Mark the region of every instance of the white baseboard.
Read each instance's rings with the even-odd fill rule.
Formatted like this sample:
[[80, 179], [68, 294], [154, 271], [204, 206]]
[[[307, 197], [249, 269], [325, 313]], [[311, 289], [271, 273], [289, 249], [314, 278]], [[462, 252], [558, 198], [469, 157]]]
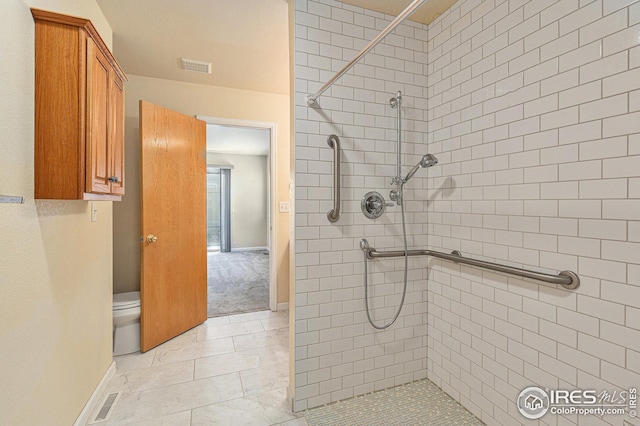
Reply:
[[91, 416], [95, 410], [96, 406], [100, 401], [100, 399], [110, 381], [116, 373], [116, 363], [112, 361], [112, 362], [95, 389], [78, 417], [74, 423], [74, 426], [85, 426], [90, 420]]
[[282, 311], [289, 310], [289, 302], [284, 302], [282, 303], [278, 303], [277, 306], [277, 311]]
[[294, 407], [294, 402], [293, 393], [290, 386], [287, 386], [287, 403], [293, 413]]
[[268, 247], [242, 247], [238, 248], [232, 248], [231, 251], [234, 252], [254, 251], [267, 250], [268, 250]]

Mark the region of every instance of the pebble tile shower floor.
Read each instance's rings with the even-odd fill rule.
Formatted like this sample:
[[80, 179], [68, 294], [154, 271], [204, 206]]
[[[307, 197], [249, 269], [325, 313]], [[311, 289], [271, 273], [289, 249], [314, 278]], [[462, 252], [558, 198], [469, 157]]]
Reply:
[[401, 426], [412, 425], [445, 426], [462, 425], [466, 426], [485, 425], [480, 420], [444, 392], [429, 380], [425, 379], [396, 387], [338, 402], [321, 407], [309, 410], [304, 414], [309, 426], [342, 426], [346, 425], [355, 426], [360, 425]]

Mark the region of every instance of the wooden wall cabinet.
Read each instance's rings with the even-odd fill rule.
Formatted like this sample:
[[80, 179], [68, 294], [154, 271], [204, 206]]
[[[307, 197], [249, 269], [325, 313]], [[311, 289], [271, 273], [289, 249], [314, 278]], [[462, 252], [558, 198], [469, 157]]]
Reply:
[[35, 25], [35, 199], [100, 200], [120, 201], [124, 191], [124, 84], [126, 76], [90, 21], [83, 19], [40, 10], [32, 9]]

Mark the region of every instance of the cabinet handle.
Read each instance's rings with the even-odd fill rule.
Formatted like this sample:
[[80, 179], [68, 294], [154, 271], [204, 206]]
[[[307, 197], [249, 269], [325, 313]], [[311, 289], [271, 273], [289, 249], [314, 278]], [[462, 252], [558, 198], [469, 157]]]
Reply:
[[156, 236], [152, 234], [148, 234], [146, 238], [147, 243], [151, 244], [152, 243], [156, 243], [158, 239], [157, 236]]
[[118, 183], [119, 182], [119, 178], [116, 176], [112, 176], [108, 178], [108, 180], [114, 183]]

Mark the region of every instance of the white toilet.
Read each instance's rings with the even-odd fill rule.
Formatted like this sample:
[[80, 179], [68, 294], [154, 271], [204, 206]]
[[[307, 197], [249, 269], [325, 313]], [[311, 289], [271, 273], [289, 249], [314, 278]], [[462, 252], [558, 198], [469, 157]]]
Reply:
[[113, 355], [121, 355], [136, 352], [140, 350], [140, 291], [120, 293], [113, 295]]

